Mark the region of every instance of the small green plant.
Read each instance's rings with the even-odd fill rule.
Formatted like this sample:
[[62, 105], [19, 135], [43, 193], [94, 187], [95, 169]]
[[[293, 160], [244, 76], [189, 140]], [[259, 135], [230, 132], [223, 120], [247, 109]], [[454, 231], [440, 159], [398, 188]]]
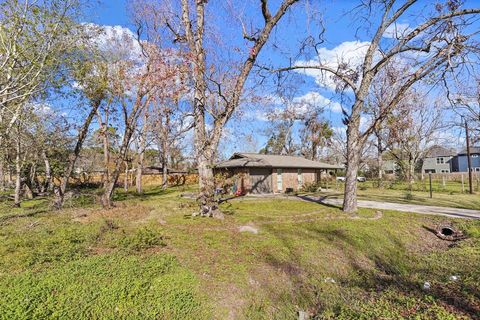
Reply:
[[165, 246], [164, 237], [159, 234], [159, 230], [154, 229], [151, 227], [143, 227], [138, 229], [132, 234], [127, 234], [122, 237], [119, 242], [121, 247], [128, 250], [133, 251], [139, 251], [151, 248], [157, 246]]
[[316, 182], [312, 182], [314, 183], [305, 183], [302, 187], [302, 191], [307, 192], [316, 192], [321, 188], [320, 183]]
[[406, 192], [404, 195], [404, 199], [407, 200], [413, 200], [414, 198], [413, 194], [410, 192]]

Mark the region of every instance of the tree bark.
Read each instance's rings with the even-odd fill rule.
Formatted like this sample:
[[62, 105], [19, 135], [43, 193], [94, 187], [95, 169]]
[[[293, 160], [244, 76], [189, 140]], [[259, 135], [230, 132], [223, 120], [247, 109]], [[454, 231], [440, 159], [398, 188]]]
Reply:
[[143, 175], [144, 158], [148, 128], [148, 107], [147, 109], [144, 113], [143, 125], [142, 132], [139, 138], [140, 138], [140, 143], [137, 158], [136, 183], [136, 192], [140, 194], [143, 193], [142, 177]]
[[167, 189], [168, 185], [168, 160], [165, 150], [164, 153], [162, 160], [162, 188], [163, 190]]
[[6, 186], [9, 188], [11, 188], [13, 179], [13, 176], [11, 166], [10, 167], [7, 163], [7, 171], [6, 182]]
[[[112, 197], [114, 189], [119, 177], [121, 169], [121, 164], [126, 161], [126, 159], [132, 135], [133, 135], [138, 117], [138, 109], [142, 107], [141, 104], [147, 102], [142, 102], [142, 96], [138, 96], [136, 101], [134, 109], [126, 121], [125, 120], [126, 125], [124, 135], [118, 156], [115, 161], [114, 165], [114, 169], [111, 173], [111, 178], [108, 184], [104, 187], [104, 191], [101, 202], [103, 207], [107, 209], [113, 207]], [[127, 179], [127, 175], [125, 178]]]
[[15, 207], [20, 207], [21, 197], [21, 189], [22, 185], [21, 180], [22, 169], [21, 158], [21, 145], [20, 138], [18, 130], [17, 132], [16, 150], [15, 161], [15, 166], [16, 174], [15, 183], [14, 204]]
[[139, 194], [143, 193], [142, 177], [143, 173], [144, 152], [144, 150], [143, 141], [142, 140], [139, 152], [137, 158], [136, 180], [135, 182], [136, 184], [136, 192]]
[[50, 192], [52, 189], [53, 184], [52, 179], [51, 168], [49, 160], [46, 154], [45, 150], [42, 150], [42, 155], [41, 153], [44, 162], [45, 168], [45, 179], [44, 183], [43, 192]]
[[101, 99], [93, 102], [90, 112], [84, 122], [79, 132], [75, 147], [72, 153], [70, 154], [68, 163], [59, 187], [56, 192], [56, 195], [54, 201], [54, 206], [58, 209], [62, 207], [64, 203], [64, 198], [67, 186], [68, 186], [68, 181], [72, 174], [77, 160], [81, 151], [83, 144], [85, 140], [91, 123], [101, 103]]
[[363, 146], [363, 140], [359, 133], [360, 117], [359, 113], [353, 113], [359, 109], [357, 105], [352, 108], [353, 114], [348, 124], [347, 133], [347, 164], [345, 180], [345, 185], [343, 205], [343, 211], [352, 214], [357, 212], [357, 176], [360, 164], [360, 157]]
[[382, 147], [381, 140], [379, 137], [377, 140], [377, 155], [378, 175], [378, 187], [382, 187], [382, 185], [384, 173], [383, 164], [384, 166], [383, 155], [383, 151]]
[[103, 152], [104, 172], [102, 176], [102, 184], [104, 187], [108, 184], [109, 180], [109, 146], [108, 127], [108, 123], [109, 117], [108, 108], [105, 108], [105, 120], [104, 122], [100, 113], [100, 109], [97, 108], [96, 114], [100, 127], [101, 131], [103, 148]]
[[25, 184], [28, 189], [27, 191], [27, 195], [28, 199], [33, 199], [36, 195], [36, 189], [38, 192], [38, 182], [36, 170], [37, 165], [35, 160], [31, 165], [29, 174], [27, 177], [26, 182]]
[[128, 192], [129, 186], [129, 176], [128, 178], [129, 170], [128, 161], [124, 161], [125, 170], [124, 187], [124, 191], [127, 192]]
[[408, 177], [409, 191], [412, 191], [413, 189], [413, 184], [415, 180], [415, 162], [414, 160], [410, 158], [409, 161], [409, 172]]
[[168, 136], [170, 124], [169, 119], [171, 118], [167, 112], [165, 121], [165, 125], [163, 129], [162, 154], [162, 188], [163, 190], [167, 189], [168, 185], [168, 170], [169, 144], [169, 134]]
[[4, 191], [6, 190], [5, 183], [5, 179], [4, 162], [3, 158], [0, 154], [0, 191]]

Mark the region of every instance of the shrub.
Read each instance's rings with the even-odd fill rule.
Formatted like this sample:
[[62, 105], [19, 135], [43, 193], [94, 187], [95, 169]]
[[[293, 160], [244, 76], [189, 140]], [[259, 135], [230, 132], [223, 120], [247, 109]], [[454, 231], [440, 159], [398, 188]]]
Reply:
[[409, 200], [413, 200], [414, 197], [412, 193], [410, 192], [406, 192], [404, 195], [404, 199]]
[[320, 188], [320, 183], [316, 182], [317, 183], [313, 182], [314, 183], [305, 183], [302, 188], [302, 191], [307, 192], [317, 192]]

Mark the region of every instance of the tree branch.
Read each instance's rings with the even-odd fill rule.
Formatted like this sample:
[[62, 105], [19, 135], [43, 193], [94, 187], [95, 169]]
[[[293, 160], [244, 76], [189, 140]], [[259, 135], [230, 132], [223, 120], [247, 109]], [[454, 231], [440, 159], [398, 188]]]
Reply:
[[269, 11], [268, 6], [268, 0], [260, 0], [261, 2], [262, 14], [264, 18], [266, 24], [270, 21], [272, 17]]

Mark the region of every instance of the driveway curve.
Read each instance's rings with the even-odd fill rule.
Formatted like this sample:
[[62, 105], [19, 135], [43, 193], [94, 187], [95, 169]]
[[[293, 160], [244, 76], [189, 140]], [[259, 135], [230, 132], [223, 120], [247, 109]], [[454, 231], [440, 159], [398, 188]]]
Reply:
[[[393, 210], [397, 211], [418, 213], [421, 214], [446, 216], [454, 218], [480, 219], [480, 210], [467, 209], [446, 207], [430, 206], [410, 204], [403, 204], [386, 202], [382, 202], [366, 200], [358, 200], [358, 206], [364, 208], [368, 208], [384, 210]], [[328, 205], [341, 206], [343, 201], [342, 199], [336, 198], [322, 198], [316, 199], [312, 197], [308, 197], [310, 201], [314, 201]], [[301, 198], [305, 198], [308, 196], [304, 196]]]

